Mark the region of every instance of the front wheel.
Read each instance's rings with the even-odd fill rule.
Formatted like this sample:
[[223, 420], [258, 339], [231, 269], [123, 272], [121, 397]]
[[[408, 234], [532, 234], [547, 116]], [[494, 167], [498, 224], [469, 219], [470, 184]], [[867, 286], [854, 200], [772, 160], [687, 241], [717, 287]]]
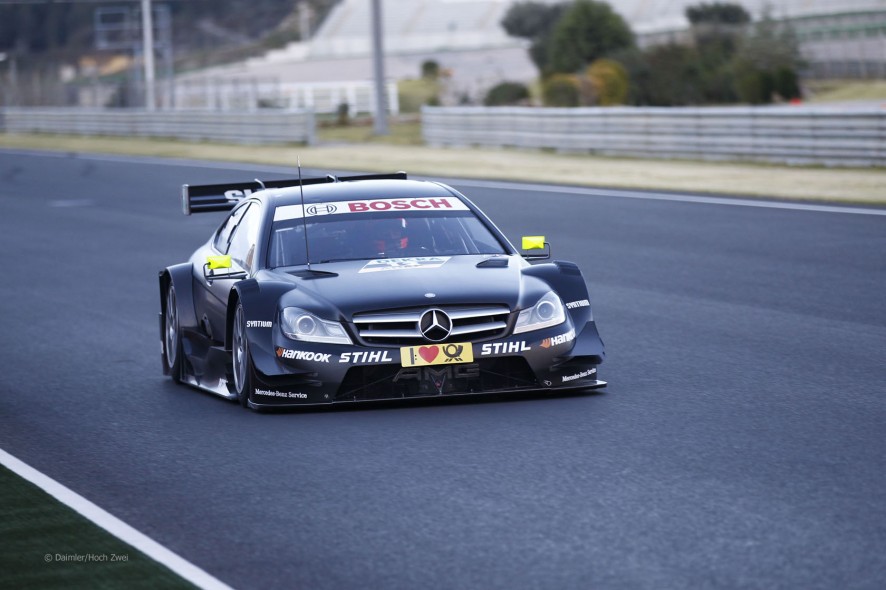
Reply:
[[244, 407], [248, 407], [248, 402], [253, 392], [254, 386], [254, 370], [250, 355], [247, 336], [245, 315], [242, 304], [238, 303], [233, 325], [232, 358], [234, 382], [235, 388], [240, 404]]
[[182, 363], [182, 346], [178, 313], [174, 286], [170, 283], [167, 289], [166, 296], [166, 302], [164, 322], [164, 358], [169, 372], [174, 382], [181, 383]]

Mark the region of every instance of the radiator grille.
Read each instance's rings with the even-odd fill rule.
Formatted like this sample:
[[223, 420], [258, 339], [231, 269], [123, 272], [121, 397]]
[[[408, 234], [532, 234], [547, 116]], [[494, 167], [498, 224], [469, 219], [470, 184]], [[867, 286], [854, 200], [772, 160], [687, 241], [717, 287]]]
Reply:
[[452, 323], [450, 335], [440, 342], [474, 341], [504, 337], [508, 331], [511, 310], [505, 305], [485, 305], [483, 306], [444, 306], [433, 308], [415, 308], [356, 314], [352, 320], [362, 344], [386, 346], [403, 346], [424, 344], [429, 341], [422, 334], [419, 326], [422, 315], [430, 309], [437, 309], [446, 313]]

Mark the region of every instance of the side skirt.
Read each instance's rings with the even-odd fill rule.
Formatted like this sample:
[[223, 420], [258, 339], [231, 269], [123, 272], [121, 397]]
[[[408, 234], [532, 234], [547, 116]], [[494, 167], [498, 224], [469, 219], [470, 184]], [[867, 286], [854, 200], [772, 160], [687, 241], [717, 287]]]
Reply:
[[191, 375], [183, 375], [182, 382], [201, 390], [214, 394], [229, 400], [237, 400], [237, 394], [229, 391], [227, 380], [223, 378], [213, 382], [199, 382], [198, 379]]

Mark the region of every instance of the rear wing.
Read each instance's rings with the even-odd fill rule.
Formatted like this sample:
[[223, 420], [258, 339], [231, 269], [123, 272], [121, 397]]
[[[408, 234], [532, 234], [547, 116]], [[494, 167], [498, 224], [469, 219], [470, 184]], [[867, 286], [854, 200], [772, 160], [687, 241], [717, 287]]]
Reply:
[[406, 180], [408, 175], [404, 172], [386, 174], [373, 174], [346, 176], [338, 176], [329, 175], [321, 177], [297, 179], [257, 181], [248, 182], [204, 185], [193, 185], [183, 184], [182, 189], [182, 206], [184, 214], [209, 212], [230, 210], [244, 198], [259, 190], [317, 184], [377, 179], [395, 179]]

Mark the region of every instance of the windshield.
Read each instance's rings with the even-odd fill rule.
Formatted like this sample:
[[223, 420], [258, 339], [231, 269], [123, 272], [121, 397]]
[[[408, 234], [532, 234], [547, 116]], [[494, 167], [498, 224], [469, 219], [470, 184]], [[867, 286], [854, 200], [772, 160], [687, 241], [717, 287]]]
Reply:
[[[470, 210], [452, 211], [375, 211], [358, 214], [327, 214], [311, 216], [311, 205], [307, 224], [308, 246], [311, 264], [340, 261], [479, 254], [505, 254], [506, 250], [491, 232]], [[305, 223], [300, 214], [294, 219], [275, 219], [286, 216], [275, 215], [270, 238], [268, 264], [269, 268], [306, 264]]]

